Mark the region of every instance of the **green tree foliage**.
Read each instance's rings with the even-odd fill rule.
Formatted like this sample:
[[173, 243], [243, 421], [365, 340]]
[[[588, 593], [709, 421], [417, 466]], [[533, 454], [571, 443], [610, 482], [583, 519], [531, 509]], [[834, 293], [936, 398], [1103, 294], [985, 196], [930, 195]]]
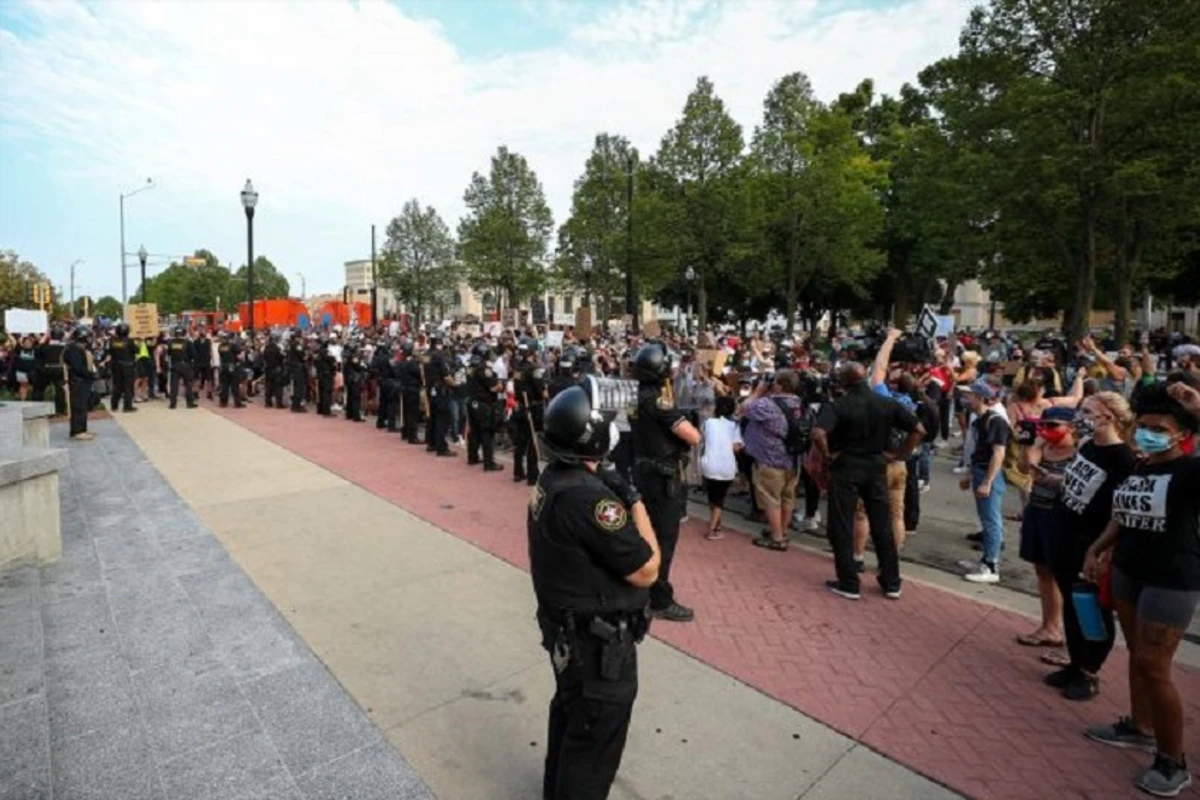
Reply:
[[30, 298], [30, 286], [42, 282], [51, 283], [52, 296], [55, 290], [48, 277], [31, 262], [21, 259], [14, 250], [0, 250], [0, 313], [9, 308], [33, 308]]
[[448, 227], [434, 208], [428, 205], [423, 211], [418, 200], [412, 199], [405, 203], [400, 214], [388, 224], [379, 275], [380, 284], [394, 292], [400, 301], [416, 314], [418, 321], [426, 318], [426, 310], [449, 305], [449, 299], [456, 290], [460, 276], [455, 254], [455, 241]]
[[979, 176], [994, 211], [995, 256], [986, 263], [984, 282], [1005, 304], [1008, 317], [1064, 311], [1066, 331], [1074, 339], [1084, 334], [1100, 287], [1111, 286], [1121, 337], [1127, 328], [1131, 294], [1148, 272], [1173, 274], [1182, 266], [1182, 249], [1172, 246], [1182, 225], [1195, 219], [1196, 124], [1200, 113], [1200, 18], [1192, 4], [1163, 0], [995, 0], [973, 11], [962, 36], [960, 53], [927, 69], [920, 78], [957, 143], [973, 148], [988, 168]]
[[89, 312], [93, 317], [102, 316], [112, 319], [120, 318], [122, 309], [120, 301], [115, 297], [106, 295], [98, 299], [90, 308]]
[[[246, 287], [243, 281], [235, 281], [228, 268], [221, 266], [216, 256], [206, 249], [197, 249], [191, 258], [202, 259], [204, 263], [199, 266], [190, 266], [174, 261], [160, 273], [147, 279], [147, 300], [156, 304], [160, 314], [175, 314], [189, 310], [234, 310], [239, 302], [245, 302]], [[133, 296], [140, 298], [142, 294], [140, 286]]]
[[[254, 296], [256, 300], [285, 298], [289, 296], [290, 286], [288, 281], [268, 258], [264, 256], [256, 256], [254, 262]], [[234, 290], [238, 295], [238, 302], [244, 301], [247, 293], [248, 270], [243, 264], [232, 277]]]
[[[681, 226], [675, 275], [681, 275], [688, 265], [694, 268], [699, 325], [706, 325], [709, 310], [708, 291], [710, 287], [724, 291], [732, 281], [730, 270], [739, 235], [748, 229], [736, 224], [739, 211], [748, 208], [742, 157], [744, 146], [742, 128], [729, 114], [709, 78], [701, 77], [687, 99], [680, 119], [664, 137], [651, 167], [651, 190], [656, 192], [666, 220]], [[655, 216], [641, 224], [656, 224]]]
[[502, 307], [515, 307], [523, 300], [540, 293], [547, 284], [546, 253], [553, 226], [553, 220], [540, 183], [524, 157], [501, 146], [493, 157], [489, 175], [474, 174], [464, 194], [468, 214], [458, 224], [458, 256], [465, 269], [469, 284], [477, 291], [491, 291], [500, 299]]

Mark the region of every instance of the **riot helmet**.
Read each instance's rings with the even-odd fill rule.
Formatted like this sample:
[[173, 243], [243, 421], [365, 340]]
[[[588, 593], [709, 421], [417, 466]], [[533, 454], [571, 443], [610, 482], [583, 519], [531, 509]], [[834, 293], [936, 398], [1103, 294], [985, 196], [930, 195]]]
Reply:
[[631, 376], [641, 383], [661, 383], [669, 377], [671, 365], [664, 347], [659, 342], [648, 342], [637, 351], [631, 366]]
[[543, 443], [552, 460], [572, 464], [602, 460], [616, 444], [619, 436], [614, 424], [615, 412], [602, 412], [596, 408], [594, 402], [595, 397], [594, 384], [588, 383], [594, 387], [591, 393], [581, 385], [569, 387], [558, 394], [551, 400], [545, 411], [543, 427]]
[[72, 338], [78, 342], [84, 342], [88, 340], [91, 335], [91, 329], [84, 325], [77, 325], [73, 331]]
[[173, 329], [173, 335], [177, 337], [184, 337], [186, 334], [186, 328], [182, 325], [176, 325]]
[[130, 328], [128, 324], [122, 321], [115, 326], [115, 335], [119, 337], [127, 337], [130, 332]]

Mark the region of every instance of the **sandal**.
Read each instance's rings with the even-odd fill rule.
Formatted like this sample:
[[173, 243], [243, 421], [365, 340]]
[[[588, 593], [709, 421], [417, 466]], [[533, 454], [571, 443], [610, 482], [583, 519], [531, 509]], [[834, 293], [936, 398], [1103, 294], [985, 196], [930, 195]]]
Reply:
[[785, 541], [777, 541], [773, 539], [760, 537], [752, 541], [755, 546], [782, 552], [788, 550], [788, 543]]
[[1054, 650], [1041, 654], [1040, 658], [1041, 662], [1051, 666], [1062, 667], [1068, 667], [1070, 664], [1070, 658], [1063, 650]]
[[1016, 637], [1016, 642], [1020, 645], [1028, 647], [1053, 647], [1058, 648], [1064, 646], [1064, 640], [1055, 640], [1036, 632], [1031, 634], [1024, 634]]
[[1008, 521], [1015, 522], [1019, 523], [1023, 521], [1023, 515], [1019, 514], [1013, 514], [1011, 515], [1004, 515], [1004, 519]]
[[720, 527], [712, 529], [710, 529], [705, 535], [706, 540], [715, 541], [723, 539], [724, 535], [721, 531]]

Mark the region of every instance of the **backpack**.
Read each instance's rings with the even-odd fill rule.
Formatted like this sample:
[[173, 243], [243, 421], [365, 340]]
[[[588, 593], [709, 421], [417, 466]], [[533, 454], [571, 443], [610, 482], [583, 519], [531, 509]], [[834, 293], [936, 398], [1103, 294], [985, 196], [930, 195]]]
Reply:
[[812, 416], [803, 402], [797, 402], [794, 406], [783, 402], [782, 398], [775, 397], [771, 399], [783, 414], [787, 422], [787, 433], [784, 439], [784, 444], [787, 454], [793, 456], [800, 456], [808, 451], [811, 441], [811, 432], [813, 424]]

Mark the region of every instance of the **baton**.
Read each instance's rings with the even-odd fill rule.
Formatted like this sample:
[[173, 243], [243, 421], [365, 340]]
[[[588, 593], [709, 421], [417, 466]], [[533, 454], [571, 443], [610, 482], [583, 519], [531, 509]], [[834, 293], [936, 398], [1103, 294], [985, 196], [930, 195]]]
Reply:
[[527, 392], [522, 392], [522, 396], [525, 403], [526, 415], [535, 451], [535, 455], [538, 461], [541, 461], [540, 447], [538, 441], [535, 427], [532, 415], [532, 408], [529, 402]]

